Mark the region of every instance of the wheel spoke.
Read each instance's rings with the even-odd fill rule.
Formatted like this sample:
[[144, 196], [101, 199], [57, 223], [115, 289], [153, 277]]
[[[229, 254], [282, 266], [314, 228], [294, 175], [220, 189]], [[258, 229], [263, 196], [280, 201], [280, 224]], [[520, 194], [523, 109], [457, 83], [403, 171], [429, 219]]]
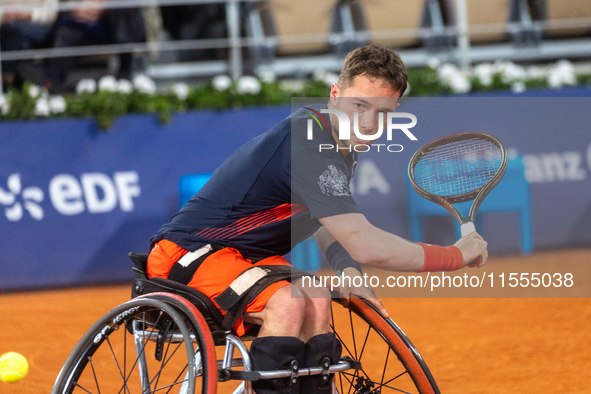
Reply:
[[96, 385], [97, 389], [97, 393], [100, 394], [101, 392], [99, 386], [98, 380], [96, 374], [92, 357], [89, 357], [89, 363], [90, 363], [93, 375]]
[[360, 353], [359, 358], [358, 360], [360, 361], [363, 355], [365, 348], [366, 345], [369, 337], [369, 335], [371, 331], [371, 327], [369, 325], [368, 328], [365, 339], [363, 345], [363, 346]]
[[[162, 294], [155, 297], [138, 298], [120, 305], [108, 312], [90, 328], [76, 346], [63, 368], [53, 391], [63, 394], [162, 394], [178, 392], [194, 392], [197, 382], [204, 387], [214, 387], [216, 382], [216, 374], [209, 373], [209, 368], [215, 365], [215, 346], [210, 336], [201, 337], [201, 333], [207, 334], [208, 327], [205, 320], [198, 319], [197, 310], [193, 308], [180, 297], [173, 294]], [[199, 365], [203, 372], [197, 377], [193, 366], [195, 355], [195, 346], [192, 339], [193, 333], [199, 342], [198, 348], [211, 349], [203, 363]], [[194, 319], [189, 313], [195, 313]], [[195, 323], [186, 323], [192, 319]]]
[[386, 373], [389, 356], [391, 350], [388, 346], [388, 351], [386, 357], [385, 366], [384, 364], [384, 369], [383, 371], [381, 380], [380, 385], [383, 385], [385, 373]]
[[[155, 388], [156, 386], [157, 388], [159, 379], [163, 370], [183, 343], [179, 342], [175, 349], [173, 351], [169, 358], [165, 358], [163, 362], [162, 361], [161, 366], [159, 370], [150, 383], [151, 385], [156, 379]], [[185, 365], [185, 366], [173, 382], [177, 382], [181, 375], [183, 375], [187, 367], [187, 365]], [[168, 342], [167, 349], [166, 353], [168, 353], [168, 348], [172, 342]], [[154, 391], [161, 390], [159, 389], [155, 389]], [[170, 387], [168, 386], [163, 386], [166, 387]]]
[[154, 393], [155, 393], [162, 390], [168, 389], [167, 394], [171, 390], [176, 386], [181, 385], [186, 381], [184, 380], [176, 382], [175, 382], [165, 386], [152, 390], [145, 394]]
[[357, 361], [358, 360], [356, 342], [355, 337], [355, 333], [353, 321], [352, 314], [351, 310], [349, 310], [349, 317], [351, 329], [352, 339], [354, 351], [354, 357]]
[[[127, 325], [128, 321], [126, 319], [123, 324], [124, 328], [123, 333], [124, 338], [123, 339], [123, 373], [122, 377], [126, 376], [127, 360], [127, 334], [128, 336]], [[128, 388], [127, 390], [127, 394], [131, 394]]]
[[408, 374], [408, 371], [405, 371], [403, 372], [391, 379], [384, 383], [382, 384], [385, 385], [386, 385], [395, 380], [406, 374]]
[[93, 393], [81, 386], [77, 383], [75, 383], [75, 386], [81, 389], [87, 393], [89, 394], [93, 394]]
[[[378, 314], [358, 303], [351, 303], [342, 313], [340, 309], [332, 305], [331, 326], [337, 339], [341, 341], [343, 349], [343, 355], [347, 355], [360, 363], [362, 368], [339, 373], [339, 381], [337, 385], [340, 394], [348, 394], [361, 393], [366, 394], [395, 393], [413, 393], [432, 392], [439, 393], [437, 387], [431, 385], [432, 379], [424, 364], [415, 358], [416, 350], [400, 330]], [[385, 352], [381, 349], [385, 346]]]
[[[153, 327], [148, 336], [143, 342], [142, 348], [140, 354], [137, 355], [136, 359], [131, 368], [123, 384], [127, 384], [127, 382], [130, 378], [134, 370], [138, 363], [139, 358], [145, 355], [145, 351], [147, 344], [152, 337], [154, 333], [155, 329], [155, 327], [157, 327], [160, 320], [162, 318], [163, 312], [161, 311], [156, 321], [156, 322], [153, 323]], [[145, 332], [146, 330], [146, 323], [145, 318], [142, 323], [143, 329], [142, 331]], [[121, 390], [118, 392], [121, 393]]]
[[[187, 369], [188, 365], [185, 365], [185, 366], [177, 376], [175, 379], [176, 384], [181, 384], [187, 380], [184, 379], [180, 381], [179, 380], [180, 377], [185, 374], [185, 372]], [[169, 391], [173, 388], [171, 386], [167, 392], [167, 394], [171, 392]]]
[[[125, 376], [122, 371], [114, 351], [109, 337], [107, 337], [106, 339], [106, 343], [107, 342], [112, 355], [118, 370], [121, 377], [125, 382]], [[128, 392], [130, 391], [128, 390], [127, 390]]]
[[167, 346], [166, 344], [166, 349], [162, 358], [163, 360], [161, 364], [160, 368], [158, 372], [150, 382], [151, 386], [155, 379], [156, 381], [154, 385], [156, 387], [157, 387], [162, 372], [168, 363], [176, 353], [177, 351], [183, 344], [182, 342], [179, 342], [176, 347], [168, 359], [168, 353], [169, 352], [172, 341], [168, 341]]

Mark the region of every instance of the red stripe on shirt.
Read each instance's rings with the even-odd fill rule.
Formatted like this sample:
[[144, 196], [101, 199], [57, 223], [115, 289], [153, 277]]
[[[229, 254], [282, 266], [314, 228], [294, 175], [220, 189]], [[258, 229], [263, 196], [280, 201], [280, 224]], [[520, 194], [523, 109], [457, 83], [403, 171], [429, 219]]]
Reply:
[[233, 238], [239, 235], [268, 224], [288, 219], [294, 215], [307, 209], [307, 207], [296, 204], [288, 204], [286, 203], [273, 208], [250, 215], [222, 228], [208, 228], [201, 231], [195, 235], [207, 238], [211, 238], [215, 237], [219, 239], [226, 239]]

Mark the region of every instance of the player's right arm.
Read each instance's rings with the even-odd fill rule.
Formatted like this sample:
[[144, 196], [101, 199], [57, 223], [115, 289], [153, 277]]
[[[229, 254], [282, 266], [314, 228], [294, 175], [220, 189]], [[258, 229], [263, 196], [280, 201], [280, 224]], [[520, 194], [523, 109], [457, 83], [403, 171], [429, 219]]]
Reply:
[[[348, 251], [352, 258], [360, 263], [377, 267], [385, 270], [413, 272], [420, 271], [425, 263], [425, 253], [422, 246], [380, 229], [372, 225], [362, 213], [347, 213], [318, 219], [328, 232]], [[463, 259], [462, 268], [479, 256], [483, 258], [483, 265], [487, 258], [487, 244], [480, 235], [474, 232], [460, 239], [455, 245], [460, 249]]]

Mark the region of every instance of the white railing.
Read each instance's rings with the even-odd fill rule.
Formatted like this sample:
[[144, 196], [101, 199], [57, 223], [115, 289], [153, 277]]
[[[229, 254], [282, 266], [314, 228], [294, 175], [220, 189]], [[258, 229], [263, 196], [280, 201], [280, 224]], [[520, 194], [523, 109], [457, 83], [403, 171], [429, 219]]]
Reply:
[[[30, 12], [35, 9], [50, 9], [60, 11], [69, 11], [79, 9], [115, 9], [157, 6], [171, 6], [205, 4], [225, 4], [228, 37], [216, 39], [201, 39], [155, 42], [97, 45], [12, 51], [0, 51], [0, 60], [4, 61], [94, 55], [106, 55], [135, 52], [176, 51], [224, 48], [228, 49], [228, 59], [216, 62], [199, 62], [189, 65], [177, 64], [166, 71], [166, 65], [161, 65], [161, 72], [172, 77], [176, 72], [180, 75], [211, 75], [222, 72], [229, 73], [234, 80], [243, 74], [242, 49], [262, 45], [277, 45], [307, 43], [336, 43], [352, 39], [351, 33], [302, 34], [260, 38], [241, 37], [241, 32], [239, 9], [240, 3], [256, 3], [266, 0], [117, 0], [104, 2], [84, 1], [61, 2], [56, 6], [11, 5], [0, 8], [0, 14], [14, 12]], [[355, 40], [367, 41], [373, 39], [396, 39], [414, 37], [426, 37], [436, 34], [445, 34], [456, 38], [456, 45], [445, 52], [434, 54], [447, 61], [453, 61], [466, 68], [473, 62], [501, 58], [513, 57], [520, 60], [548, 58], [559, 56], [568, 57], [591, 56], [591, 39], [576, 39], [555, 43], [541, 41], [538, 46], [524, 51], [509, 45], [488, 46], [486, 50], [470, 45], [470, 35], [516, 31], [524, 27], [522, 23], [509, 23], [478, 25], [468, 25], [468, 18], [466, 0], [456, 0], [455, 4], [456, 26], [439, 28], [436, 33], [431, 28], [377, 30], [353, 33]], [[309, 68], [324, 65], [328, 68], [339, 68], [343, 59], [336, 60], [326, 56], [306, 59], [278, 59], [267, 67], [275, 68], [278, 73], [288, 74], [306, 63]], [[591, 26], [591, 18], [568, 19], [530, 22], [532, 26], [543, 31], [550, 31], [586, 27]], [[407, 65], [414, 66], [424, 65], [433, 54], [423, 49], [399, 50], [401, 56]], [[290, 61], [295, 62], [293, 66], [288, 65]], [[0, 80], [0, 92], [3, 84]]]

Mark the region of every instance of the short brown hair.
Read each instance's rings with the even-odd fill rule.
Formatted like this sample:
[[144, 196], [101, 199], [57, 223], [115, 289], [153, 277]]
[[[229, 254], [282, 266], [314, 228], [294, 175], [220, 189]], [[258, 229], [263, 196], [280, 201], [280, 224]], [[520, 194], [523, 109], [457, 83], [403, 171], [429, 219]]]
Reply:
[[385, 47], [376, 45], [367, 45], [369, 46], [359, 47], [350, 52], [346, 57], [343, 68], [339, 77], [339, 86], [343, 89], [351, 85], [355, 76], [366, 76], [381, 79], [387, 82], [397, 91], [402, 95], [407, 87], [407, 78], [406, 69], [399, 55], [394, 51]]

